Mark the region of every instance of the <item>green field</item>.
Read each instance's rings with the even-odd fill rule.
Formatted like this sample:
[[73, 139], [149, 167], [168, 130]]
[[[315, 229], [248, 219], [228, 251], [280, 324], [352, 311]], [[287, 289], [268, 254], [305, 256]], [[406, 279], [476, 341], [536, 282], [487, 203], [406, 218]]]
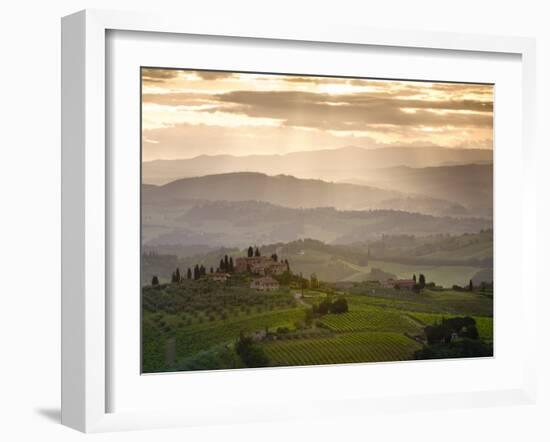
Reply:
[[407, 332], [419, 332], [419, 327], [405, 315], [399, 312], [386, 310], [378, 308], [371, 308], [359, 311], [351, 311], [347, 313], [335, 315], [327, 315], [319, 321], [332, 331], [338, 333], [343, 332], [366, 331], [388, 331], [404, 333]]
[[288, 341], [268, 343], [264, 347], [274, 366], [334, 364], [408, 360], [413, 352], [422, 346], [400, 333], [363, 332], [357, 333], [343, 333], [330, 338]]
[[373, 305], [397, 309], [431, 313], [443, 313], [451, 315], [493, 316], [493, 303], [492, 298], [476, 292], [445, 290], [433, 290], [425, 289], [419, 294], [409, 291], [384, 288], [378, 284], [358, 283], [349, 290], [350, 294], [363, 296], [354, 298], [354, 303]]
[[368, 266], [359, 266], [348, 263], [347, 266], [356, 271], [348, 276], [343, 280], [357, 282], [364, 281], [371, 270], [375, 268], [395, 275], [399, 278], [409, 279], [414, 274], [418, 275], [421, 273], [426, 275], [428, 281], [436, 281], [438, 285], [449, 287], [456, 285], [465, 286], [483, 267], [469, 266], [432, 265], [412, 264], [404, 264], [386, 261], [372, 260]]
[[[458, 316], [470, 316], [475, 319], [480, 339], [491, 344], [493, 337], [493, 299], [487, 293], [424, 288], [419, 292], [386, 288], [375, 282], [360, 282], [343, 289], [325, 285], [317, 288], [301, 290], [294, 282], [275, 291], [261, 292], [249, 288], [250, 278], [244, 275], [236, 275], [227, 282], [215, 282], [207, 279], [183, 281], [179, 283], [143, 287], [142, 339], [143, 351], [142, 368], [144, 372], [192, 370], [204, 370], [247, 367], [236, 351], [236, 344], [244, 336], [255, 336], [254, 347], [265, 354], [270, 366], [299, 365], [414, 360], [414, 353], [422, 347], [424, 326], [435, 324], [443, 318]], [[307, 319], [312, 307], [336, 299], [346, 299], [347, 311], [342, 313], [330, 312]]]

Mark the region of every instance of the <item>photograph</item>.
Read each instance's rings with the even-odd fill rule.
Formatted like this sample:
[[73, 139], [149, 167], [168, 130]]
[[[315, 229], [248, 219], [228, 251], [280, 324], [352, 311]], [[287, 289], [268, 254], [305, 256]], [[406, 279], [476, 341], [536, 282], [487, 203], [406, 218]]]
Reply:
[[141, 373], [151, 373], [375, 363], [461, 358], [493, 357], [493, 212], [494, 84], [317, 75], [313, 73], [238, 72], [142, 66], [140, 74], [141, 102], [141, 283]]

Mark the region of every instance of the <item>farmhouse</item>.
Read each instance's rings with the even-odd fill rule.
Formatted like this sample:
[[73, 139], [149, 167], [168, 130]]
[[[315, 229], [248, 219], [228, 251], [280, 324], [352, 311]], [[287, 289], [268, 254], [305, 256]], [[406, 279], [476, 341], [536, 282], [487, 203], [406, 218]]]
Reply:
[[240, 273], [249, 272], [258, 275], [282, 275], [287, 269], [287, 265], [284, 263], [275, 261], [272, 257], [258, 256], [252, 257], [240, 257], [236, 259], [235, 271]]
[[399, 279], [395, 280], [390, 278], [390, 279], [386, 280], [384, 284], [384, 287], [389, 288], [396, 288], [408, 290], [412, 290], [414, 287], [416, 283], [413, 279]]
[[230, 274], [226, 273], [218, 272], [213, 273], [207, 274], [207, 278], [208, 278], [214, 281], [221, 282], [225, 282], [230, 276]]
[[262, 291], [268, 291], [275, 290], [279, 289], [279, 283], [274, 279], [269, 276], [258, 278], [252, 281], [250, 285], [251, 288]]

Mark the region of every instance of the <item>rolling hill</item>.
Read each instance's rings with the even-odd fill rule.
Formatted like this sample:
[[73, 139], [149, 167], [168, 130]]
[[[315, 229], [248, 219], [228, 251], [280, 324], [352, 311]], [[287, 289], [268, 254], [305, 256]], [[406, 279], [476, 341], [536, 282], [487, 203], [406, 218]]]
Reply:
[[291, 208], [258, 201], [222, 201], [188, 200], [149, 201], [144, 198], [142, 233], [143, 245], [192, 245], [240, 247], [250, 244], [264, 244], [282, 241], [286, 242], [306, 237], [313, 238], [332, 243], [347, 243], [362, 242], [379, 238], [382, 234], [403, 234], [426, 235], [437, 233], [463, 234], [489, 228], [493, 225], [490, 220], [474, 218], [439, 217], [409, 212], [389, 210], [344, 211], [331, 208]]
[[[263, 201], [286, 207], [301, 208], [333, 207], [342, 210], [355, 210], [378, 209], [397, 210], [442, 216], [477, 216], [490, 214], [490, 207], [483, 210], [473, 210], [453, 200], [430, 197], [415, 193], [384, 189], [363, 184], [336, 183], [313, 179], [300, 179], [286, 175], [270, 176], [255, 172], [239, 172], [180, 179], [161, 186], [144, 184], [142, 192], [144, 201], [170, 204], [171, 208], [185, 200], [232, 201]], [[452, 196], [451, 192], [446, 193]]]
[[406, 167], [398, 167], [373, 170], [360, 178], [347, 179], [342, 181], [347, 183], [370, 186], [402, 192], [408, 192], [427, 196], [438, 199], [453, 201], [486, 216], [492, 216], [493, 196], [493, 168], [491, 164], [470, 164], [466, 165], [418, 168]]
[[470, 164], [485, 164], [492, 163], [492, 150], [428, 147], [402, 147], [369, 149], [350, 146], [336, 149], [295, 152], [282, 155], [255, 155], [243, 156], [221, 155], [202, 155], [191, 159], [161, 160], [142, 162], [143, 183], [161, 185], [182, 178], [245, 171], [265, 173], [270, 175], [287, 174], [302, 178], [340, 181], [354, 177], [362, 178], [369, 175], [373, 169], [403, 166], [414, 168]]

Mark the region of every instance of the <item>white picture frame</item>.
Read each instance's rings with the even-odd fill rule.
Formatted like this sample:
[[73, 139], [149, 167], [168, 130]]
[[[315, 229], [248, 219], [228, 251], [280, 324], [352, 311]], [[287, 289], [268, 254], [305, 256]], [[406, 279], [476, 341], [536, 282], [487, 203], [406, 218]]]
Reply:
[[[533, 39], [408, 31], [391, 32], [387, 30], [365, 29], [310, 24], [302, 29], [255, 23], [238, 24], [210, 22], [203, 20], [95, 10], [86, 10], [63, 18], [62, 25], [62, 345], [62, 424], [86, 432], [193, 425], [220, 422], [243, 422], [301, 416], [322, 416], [335, 415], [330, 403], [338, 401], [339, 414], [367, 414], [374, 411], [396, 412], [407, 409], [434, 409], [533, 402], [536, 395], [534, 345], [535, 325], [531, 322], [522, 324], [528, 345], [522, 362], [525, 368], [522, 378], [501, 389], [465, 391], [461, 393], [434, 393], [413, 396], [345, 397], [314, 401], [309, 409], [276, 406], [259, 412], [250, 401], [234, 405], [241, 413], [207, 413], [200, 409], [192, 414], [181, 409], [125, 412], [109, 412], [108, 397], [111, 387], [108, 374], [110, 359], [107, 331], [110, 319], [109, 303], [107, 297], [110, 231], [107, 227], [111, 200], [109, 193], [106, 121], [109, 116], [106, 75], [107, 52], [106, 37], [108, 31], [130, 31], [279, 40], [301, 42], [338, 43], [345, 45], [360, 45], [484, 53], [514, 54], [521, 57], [522, 90], [521, 151], [521, 244], [521, 275], [527, 275], [527, 256], [531, 256], [529, 266], [536, 255], [535, 221], [534, 132], [535, 85], [535, 44]], [[536, 290], [534, 278], [521, 278], [523, 317], [536, 317]]]

